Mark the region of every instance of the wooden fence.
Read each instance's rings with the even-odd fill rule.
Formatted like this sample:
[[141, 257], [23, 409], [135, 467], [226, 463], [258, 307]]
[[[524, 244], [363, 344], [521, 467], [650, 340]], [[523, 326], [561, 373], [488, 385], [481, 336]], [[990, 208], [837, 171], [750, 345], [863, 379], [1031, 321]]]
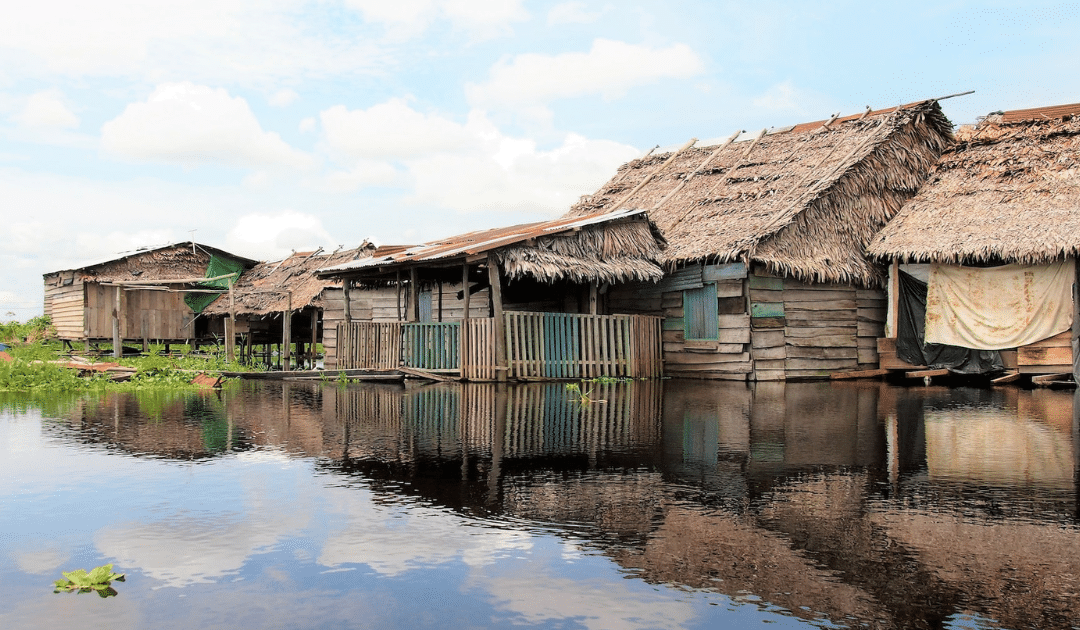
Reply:
[[402, 323], [403, 335], [403, 363], [406, 367], [419, 368], [430, 370], [460, 372], [461, 345], [460, 340], [461, 322], [447, 322], [445, 323]]
[[[570, 379], [606, 377], [654, 378], [662, 376], [661, 317], [639, 315], [588, 315], [553, 313], [512, 312], [504, 314], [507, 356], [507, 376], [513, 379]], [[497, 378], [494, 318], [472, 318], [463, 322], [435, 323], [385, 323], [357, 322], [338, 325], [338, 368], [392, 369], [402, 366], [455, 373], [468, 380], [489, 381]]]

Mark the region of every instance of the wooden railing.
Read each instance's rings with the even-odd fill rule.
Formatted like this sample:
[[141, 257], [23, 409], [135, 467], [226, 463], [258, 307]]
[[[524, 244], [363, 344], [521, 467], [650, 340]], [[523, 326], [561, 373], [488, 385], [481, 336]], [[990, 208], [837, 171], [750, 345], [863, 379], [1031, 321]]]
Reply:
[[[653, 378], [662, 376], [661, 317], [633, 315], [590, 315], [551, 313], [505, 312], [507, 376], [513, 379], [569, 379], [607, 377]], [[460, 322], [438, 323], [383, 323], [357, 322], [338, 325], [338, 368], [392, 369], [402, 366], [455, 373], [468, 380], [490, 381], [497, 379], [494, 318], [475, 318]]]

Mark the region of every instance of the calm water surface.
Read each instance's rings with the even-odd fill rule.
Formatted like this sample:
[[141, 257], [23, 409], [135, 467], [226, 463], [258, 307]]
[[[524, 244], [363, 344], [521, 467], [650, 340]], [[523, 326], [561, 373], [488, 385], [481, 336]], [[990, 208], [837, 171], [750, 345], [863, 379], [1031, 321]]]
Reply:
[[[1078, 424], [1073, 392], [930, 387], [900, 388], [882, 384], [742, 384], [665, 381], [596, 386], [591, 404], [574, 403], [561, 385], [416, 387], [290, 383], [234, 383], [221, 392], [66, 398], [0, 394], [0, 573], [6, 592], [0, 623], [4, 629], [64, 627], [151, 628], [577, 628], [858, 627], [891, 628], [1080, 628], [1080, 513], [1078, 509]], [[51, 593], [59, 572], [109, 563], [129, 577], [115, 598]]]

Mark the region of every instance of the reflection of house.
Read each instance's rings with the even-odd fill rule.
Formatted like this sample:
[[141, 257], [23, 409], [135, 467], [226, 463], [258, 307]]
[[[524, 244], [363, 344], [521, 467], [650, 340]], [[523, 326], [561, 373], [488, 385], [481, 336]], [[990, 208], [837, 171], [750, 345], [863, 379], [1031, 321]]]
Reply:
[[[229, 295], [222, 295], [202, 312], [212, 320], [209, 327], [212, 333], [224, 336], [228, 317], [232, 312], [236, 318], [235, 334], [244, 342], [244, 355], [253, 358], [256, 344], [267, 348], [272, 344], [283, 344], [283, 363], [288, 366], [291, 351], [290, 344], [296, 344], [297, 364], [309, 360], [314, 367], [315, 345], [323, 342], [323, 312], [335, 305], [332, 296], [341, 292], [333, 290], [341, 283], [316, 277], [315, 269], [369, 257], [375, 252], [386, 253], [402, 249], [391, 247], [378, 248], [366, 242], [358, 248], [326, 254], [320, 251], [294, 254], [284, 260], [260, 263], [242, 273], [235, 285], [231, 303]], [[289, 323], [289, 334], [285, 334], [285, 322]]]
[[907, 368], [912, 364], [972, 371], [988, 371], [996, 362], [995, 357], [971, 353], [1001, 351], [1001, 365], [1025, 373], [1073, 372], [1077, 304], [1072, 294], [1077, 254], [1080, 249], [1080, 174], [1075, 163], [1080, 140], [1079, 104], [991, 114], [972, 129], [962, 130], [958, 144], [943, 155], [924, 187], [872, 241], [870, 254], [892, 262], [889, 287], [889, 333], [881, 341], [883, 367]]
[[45, 314], [51, 317], [60, 338], [68, 342], [79, 340], [86, 342], [112, 340], [116, 346], [123, 340], [178, 342], [206, 337], [205, 322], [195, 321], [195, 312], [189, 302], [207, 288], [198, 286], [198, 279], [206, 278], [208, 270], [221, 270], [225, 274], [234, 274], [256, 263], [212, 247], [193, 243], [178, 243], [172, 245], [135, 251], [118, 258], [73, 269], [44, 274], [45, 294]]
[[611, 288], [608, 306], [633, 312], [665, 315], [664, 338], [665, 374], [684, 377], [765, 380], [827, 376], [830, 372], [878, 367], [875, 343], [884, 320], [884, 296], [879, 288], [883, 274], [863, 253], [872, 236], [912, 196], [949, 140], [951, 126], [934, 100], [896, 108], [762, 132], [751, 138], [733, 136], [647, 156], [624, 165], [599, 191], [573, 208], [569, 216], [582, 216], [628, 208], [645, 209], [670, 244], [660, 257], [668, 273], [660, 284], [632, 284]]
[[[603, 376], [659, 376], [659, 318], [615, 314], [621, 311], [606, 302], [609, 288], [628, 282], [656, 282], [663, 272], [654, 262], [664, 244], [652, 223], [638, 210], [587, 216], [473, 232], [398, 252], [326, 267], [318, 275], [343, 279], [349, 286], [335, 343], [333, 365], [338, 368], [415, 368], [448, 372], [473, 380], [504, 380], [508, 378], [573, 378]], [[351, 310], [355, 283], [367, 288], [394, 286], [397, 322], [356, 322]], [[485, 288], [488, 304], [478, 303]]]

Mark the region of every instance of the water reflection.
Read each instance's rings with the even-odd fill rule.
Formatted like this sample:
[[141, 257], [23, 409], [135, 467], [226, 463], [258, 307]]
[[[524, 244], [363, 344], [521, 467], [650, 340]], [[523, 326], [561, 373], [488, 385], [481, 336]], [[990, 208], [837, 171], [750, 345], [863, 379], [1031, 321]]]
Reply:
[[[98, 540], [115, 556], [158, 567], [179, 564], [130, 547], [137, 539], [154, 548], [200, 544], [213, 537], [233, 538], [234, 557], [220, 567], [195, 567], [198, 579], [161, 573], [163, 580], [212, 581], [237, 570], [247, 556], [309, 529], [320, 501], [334, 503], [335, 520], [307, 560], [332, 569], [366, 565], [388, 577], [470, 556], [469, 566], [491, 566], [491, 557], [528, 553], [536, 532], [551, 532], [605, 557], [644, 582], [700, 589], [782, 610], [796, 618], [881, 627], [943, 628], [964, 618], [1007, 627], [1069, 628], [1078, 625], [1074, 610], [1080, 588], [1080, 530], [1077, 526], [1078, 424], [1073, 392], [1010, 389], [898, 388], [882, 384], [647, 382], [597, 384], [590, 404], [576, 403], [561, 384], [496, 385], [350, 386], [292, 383], [243, 384], [222, 392], [157, 398], [118, 396], [78, 401], [50, 431], [63, 440], [141, 457], [205, 463], [227, 457], [281, 457], [283, 462], [308, 460], [334, 490], [323, 497], [271, 508], [275, 491], [264, 487], [258, 515], [275, 514], [275, 529], [260, 530], [239, 514], [205, 523], [172, 520], [165, 529], [131, 523]], [[530, 585], [572, 580], [567, 570], [545, 565], [546, 578], [529, 580]], [[527, 620], [527, 584], [505, 598]], [[474, 531], [446, 521], [446, 513], [474, 518]], [[393, 528], [409, 527], [411, 544], [403, 545]]]

